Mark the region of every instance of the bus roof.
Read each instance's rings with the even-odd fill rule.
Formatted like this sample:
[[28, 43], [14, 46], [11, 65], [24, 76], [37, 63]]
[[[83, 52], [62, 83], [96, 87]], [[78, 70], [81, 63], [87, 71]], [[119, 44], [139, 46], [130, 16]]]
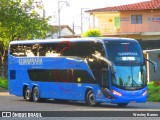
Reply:
[[66, 41], [75, 42], [79, 42], [83, 41], [83, 42], [87, 41], [85, 42], [90, 41], [96, 42], [105, 41], [119, 41], [123, 42], [121, 41], [127, 42], [132, 41], [136, 42], [136, 41], [135, 39], [127, 38], [110, 37], [88, 37], [84, 38], [68, 38], [54, 39], [43, 39], [29, 40], [23, 40], [11, 41], [10, 44], [26, 44], [41, 43], [50, 43], [61, 42]]

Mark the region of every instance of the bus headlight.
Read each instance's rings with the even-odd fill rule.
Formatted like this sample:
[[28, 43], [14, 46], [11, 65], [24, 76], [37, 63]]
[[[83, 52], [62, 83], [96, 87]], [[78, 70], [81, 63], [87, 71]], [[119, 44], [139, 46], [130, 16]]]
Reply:
[[114, 90], [112, 90], [113, 94], [114, 94], [118, 96], [122, 96], [122, 94]]
[[141, 95], [145, 96], [147, 94], [147, 90]]

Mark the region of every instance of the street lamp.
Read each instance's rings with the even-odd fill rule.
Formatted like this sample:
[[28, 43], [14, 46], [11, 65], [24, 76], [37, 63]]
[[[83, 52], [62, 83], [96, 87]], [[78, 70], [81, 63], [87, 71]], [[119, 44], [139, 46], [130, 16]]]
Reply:
[[86, 9], [90, 9], [88, 8], [81, 8], [81, 35], [83, 32], [83, 10]]
[[[64, 5], [65, 4], [67, 5], [65, 6], [69, 6], [71, 5], [67, 2], [69, 1], [58, 1], [58, 22], [59, 30], [58, 28], [59, 34], [59, 39], [61, 36], [61, 32], [60, 19], [60, 12]], [[60, 3], [63, 3], [61, 7], [60, 8]]]

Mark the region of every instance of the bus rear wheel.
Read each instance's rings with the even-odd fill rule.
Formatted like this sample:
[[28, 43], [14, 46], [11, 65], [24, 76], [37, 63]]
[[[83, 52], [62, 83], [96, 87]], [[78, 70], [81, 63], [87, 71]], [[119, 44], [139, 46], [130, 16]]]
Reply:
[[99, 104], [95, 101], [95, 97], [94, 94], [92, 90], [89, 90], [86, 95], [86, 101], [87, 105], [91, 106], [95, 106]]
[[34, 87], [33, 92], [33, 101], [35, 102], [39, 102], [40, 100], [40, 94], [38, 88], [39, 87]]
[[24, 99], [28, 101], [31, 101], [32, 99], [32, 95], [29, 89], [29, 87], [26, 87], [24, 93]]

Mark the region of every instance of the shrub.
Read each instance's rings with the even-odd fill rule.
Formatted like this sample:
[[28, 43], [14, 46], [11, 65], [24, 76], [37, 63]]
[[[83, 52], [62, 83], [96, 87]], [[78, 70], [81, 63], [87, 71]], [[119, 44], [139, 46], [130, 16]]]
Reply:
[[2, 88], [7, 90], [8, 88], [8, 80], [6, 79], [0, 78], [0, 87], [2, 87]]
[[101, 37], [101, 32], [100, 31], [95, 29], [90, 29], [92, 30], [89, 30], [83, 33], [82, 37]]
[[158, 85], [154, 82], [150, 82], [148, 85], [148, 101], [153, 102], [160, 102], [160, 86]]

